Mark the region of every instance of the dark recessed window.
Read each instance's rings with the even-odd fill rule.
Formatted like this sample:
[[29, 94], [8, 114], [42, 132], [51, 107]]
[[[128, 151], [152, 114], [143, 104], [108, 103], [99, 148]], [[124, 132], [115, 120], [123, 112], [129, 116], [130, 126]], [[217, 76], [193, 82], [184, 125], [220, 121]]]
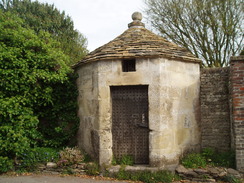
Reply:
[[131, 59], [129, 60], [123, 60], [122, 63], [122, 71], [125, 72], [135, 72], [136, 70], [136, 63], [135, 59]]

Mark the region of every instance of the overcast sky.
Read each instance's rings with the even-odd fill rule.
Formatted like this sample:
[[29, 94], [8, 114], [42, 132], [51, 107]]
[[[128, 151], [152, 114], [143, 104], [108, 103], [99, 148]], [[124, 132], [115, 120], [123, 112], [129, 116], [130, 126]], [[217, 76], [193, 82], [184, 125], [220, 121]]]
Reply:
[[[40, 2], [46, 2], [50, 4], [54, 4], [59, 10], [63, 11], [72, 18], [75, 28], [79, 30], [88, 40], [88, 50], [91, 51], [105, 44], [121, 34], [128, 28], [128, 23], [132, 22], [131, 16], [133, 12], [138, 11], [143, 13], [144, 0], [37, 0]], [[144, 21], [142, 22], [146, 23], [145, 18]]]

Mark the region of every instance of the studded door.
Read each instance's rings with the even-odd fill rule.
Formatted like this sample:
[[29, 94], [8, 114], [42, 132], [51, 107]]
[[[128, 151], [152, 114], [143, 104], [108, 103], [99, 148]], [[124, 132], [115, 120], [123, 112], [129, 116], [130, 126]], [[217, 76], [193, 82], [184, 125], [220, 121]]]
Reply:
[[124, 155], [128, 155], [132, 156], [136, 164], [149, 164], [149, 139], [148, 116], [148, 86], [140, 85], [136, 86], [111, 86], [112, 104], [112, 126], [113, 148], [113, 154], [116, 159], [120, 159]]

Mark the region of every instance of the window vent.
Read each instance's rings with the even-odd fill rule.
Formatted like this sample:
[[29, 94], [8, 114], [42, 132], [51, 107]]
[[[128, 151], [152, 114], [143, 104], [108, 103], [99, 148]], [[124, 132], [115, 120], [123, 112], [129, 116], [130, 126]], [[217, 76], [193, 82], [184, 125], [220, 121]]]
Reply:
[[125, 72], [135, 72], [136, 70], [136, 63], [135, 59], [131, 59], [129, 60], [123, 60], [122, 63], [122, 71]]

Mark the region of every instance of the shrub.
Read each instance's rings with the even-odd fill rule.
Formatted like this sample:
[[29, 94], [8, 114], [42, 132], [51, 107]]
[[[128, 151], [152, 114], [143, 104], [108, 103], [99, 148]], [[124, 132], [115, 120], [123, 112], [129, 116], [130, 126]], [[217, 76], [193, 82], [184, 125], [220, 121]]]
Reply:
[[40, 136], [36, 128], [38, 121], [37, 116], [35, 116], [32, 109], [28, 107], [24, 107], [22, 103], [26, 100], [21, 97], [16, 97], [3, 98], [2, 99], [0, 95], [0, 156], [4, 156], [10, 159], [14, 159], [22, 153], [29, 151], [30, 146], [36, 144], [35, 140]]
[[206, 167], [207, 163], [205, 158], [200, 154], [194, 153], [193, 153], [186, 155], [181, 161], [182, 165], [183, 165], [187, 168], [195, 168]]
[[4, 173], [8, 171], [14, 167], [13, 160], [10, 160], [6, 157], [4, 157], [0, 156], [0, 173]]
[[58, 161], [58, 165], [61, 166], [63, 166], [75, 164], [82, 162], [84, 160], [84, 156], [81, 152], [77, 147], [71, 148], [67, 147], [61, 151], [60, 151], [59, 155], [60, 153], [60, 160]]
[[39, 119], [40, 121], [38, 125], [38, 131], [42, 134], [44, 141], [40, 144], [41, 146], [58, 148], [63, 147], [68, 145], [73, 146], [77, 143], [72, 139], [76, 139], [75, 136], [79, 126], [79, 119], [76, 114], [77, 108], [77, 99], [78, 93], [75, 80], [78, 78], [75, 74], [70, 73], [67, 75], [68, 79], [64, 83], [60, 83], [50, 84], [51, 88], [55, 88], [52, 93], [52, 100], [55, 105], [50, 105], [44, 106], [36, 110], [39, 114]]
[[29, 149], [31, 150], [27, 151], [26, 152], [19, 155], [19, 159], [18, 168], [23, 169], [31, 169], [40, 163], [52, 162], [56, 162], [59, 158], [59, 154], [57, 150], [56, 149], [40, 147], [36, 147], [38, 148]]
[[70, 71], [69, 67], [65, 64], [66, 57], [58, 47], [58, 43], [52, 39], [48, 33], [41, 31], [37, 34], [32, 30], [24, 27], [24, 22], [16, 16], [7, 12], [3, 13], [0, 9], [0, 155], [9, 157], [11, 159], [19, 156], [20, 154], [28, 151], [30, 147], [34, 147], [37, 142], [43, 142], [43, 137], [37, 130], [37, 126], [39, 122], [40, 111], [44, 106], [53, 105], [52, 95], [54, 90], [51, 85], [64, 82], [67, 80], [67, 75]]
[[31, 147], [39, 147], [46, 146], [57, 147], [64, 146], [76, 132], [78, 124], [78, 119], [75, 113], [76, 109], [76, 90], [74, 82], [75, 76], [71, 75], [72, 71], [65, 63], [69, 58], [60, 50], [59, 43], [52, 39], [49, 33], [42, 31], [36, 33], [32, 30], [24, 27], [25, 23], [15, 15], [8, 12], [2, 12], [0, 9], [0, 156], [7, 157], [10, 159], [14, 159], [24, 153], [29, 151]]

